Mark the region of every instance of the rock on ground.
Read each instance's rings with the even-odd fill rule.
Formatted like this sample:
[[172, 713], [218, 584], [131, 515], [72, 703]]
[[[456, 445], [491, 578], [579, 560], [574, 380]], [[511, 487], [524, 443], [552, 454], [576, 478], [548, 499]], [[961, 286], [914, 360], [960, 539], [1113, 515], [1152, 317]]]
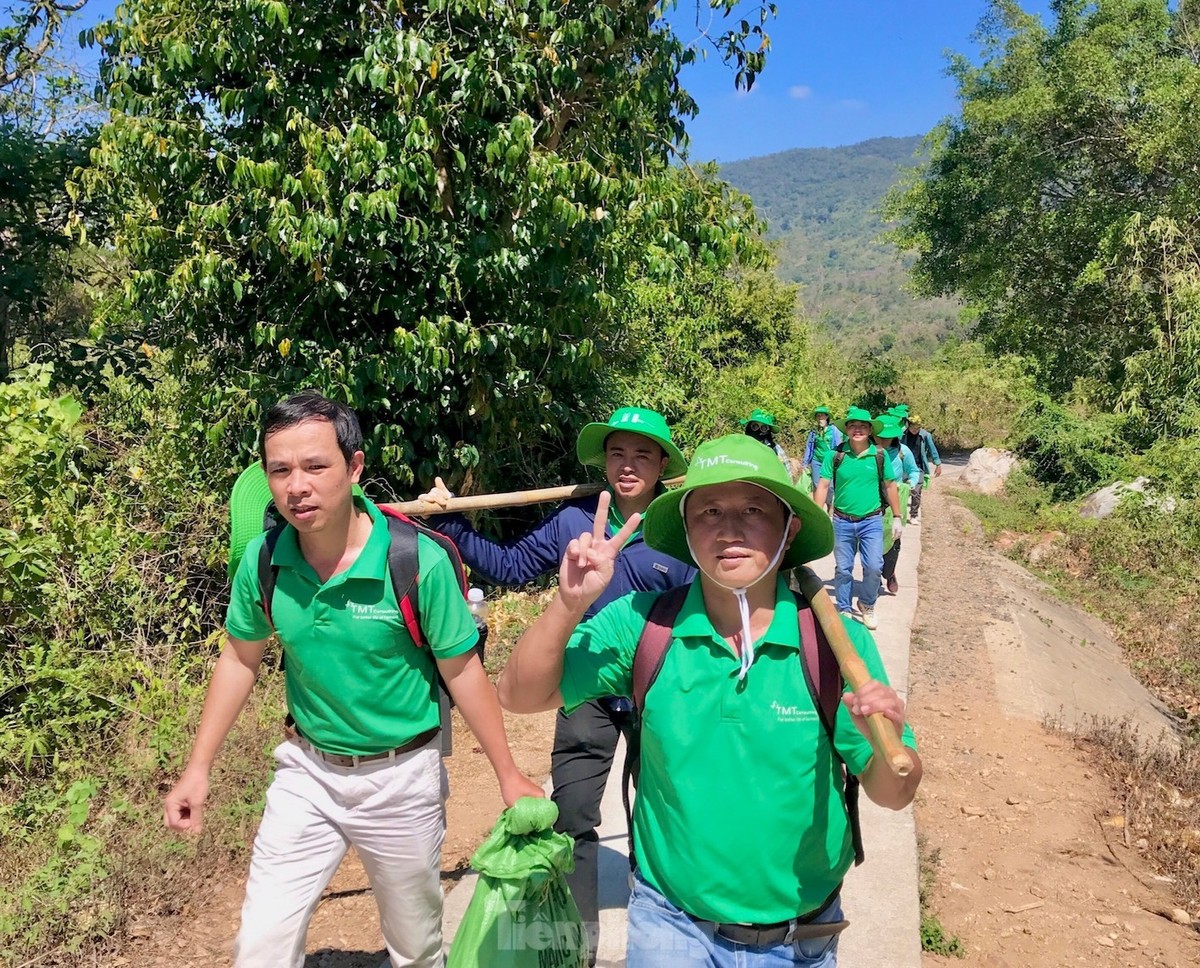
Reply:
[[1002, 491], [1005, 479], [1018, 464], [1016, 456], [1010, 451], [993, 448], [979, 448], [972, 453], [966, 467], [959, 478], [959, 483], [986, 494], [995, 494]]

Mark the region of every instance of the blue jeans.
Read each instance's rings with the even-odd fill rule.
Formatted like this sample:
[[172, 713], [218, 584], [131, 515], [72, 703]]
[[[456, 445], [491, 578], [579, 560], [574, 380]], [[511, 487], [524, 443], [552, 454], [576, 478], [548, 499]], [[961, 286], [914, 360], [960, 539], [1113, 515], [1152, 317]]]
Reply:
[[[714, 934], [711, 924], [697, 924], [636, 874], [628, 906], [628, 936], [626, 968], [784, 968], [789, 965], [804, 968], [835, 968], [838, 935], [803, 940], [766, 947], [742, 945]], [[834, 901], [816, 920], [823, 923], [842, 921], [840, 898]]]
[[851, 608], [854, 562], [856, 554], [861, 558], [863, 576], [859, 599], [860, 607], [873, 608], [879, 595], [880, 580], [883, 564], [883, 515], [877, 515], [855, 523], [838, 517], [833, 517], [834, 537], [835, 571], [834, 584], [837, 609], [848, 612]]

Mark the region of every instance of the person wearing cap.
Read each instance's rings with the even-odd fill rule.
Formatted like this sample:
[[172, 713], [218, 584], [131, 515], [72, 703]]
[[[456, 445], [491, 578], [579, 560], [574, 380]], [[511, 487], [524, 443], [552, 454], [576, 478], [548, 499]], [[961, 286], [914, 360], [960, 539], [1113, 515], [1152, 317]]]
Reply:
[[[258, 534], [247, 543], [233, 580], [224, 647], [217, 661], [186, 770], [164, 800], [164, 821], [173, 831], [200, 832], [212, 762], [252, 690], [268, 638], [275, 633], [283, 649], [290, 728], [275, 752], [275, 771], [254, 845], [235, 953], [236, 968], [271, 968], [302, 963], [308, 922], [350, 845], [355, 846], [372, 887], [391, 966], [442, 965], [440, 854], [445, 831], [444, 770], [441, 763], [436, 672], [440, 674], [496, 772], [505, 804], [542, 793], [540, 786], [516, 770], [508, 747], [498, 699], [474, 648], [479, 636], [446, 553], [426, 536], [416, 540], [422, 581], [418, 607], [425, 645], [419, 648], [405, 628], [389, 575], [390, 530], [379, 508], [353, 491], [363, 472], [362, 432], [352, 409], [311, 392], [291, 397], [268, 410], [259, 441], [265, 472], [238, 492], [234, 521], [258, 519]], [[265, 603], [258, 572], [264, 508], [270, 500], [285, 523], [270, 558], [278, 577], [273, 594]]]
[[[838, 931], [844, 928], [839, 887], [855, 856], [842, 791], [841, 757], [875, 803], [901, 810], [912, 800], [922, 773], [917, 756], [912, 774], [900, 780], [871, 751], [863, 715], [880, 712], [901, 728], [905, 745], [915, 747], [902, 698], [891, 688], [871, 634], [859, 625], [840, 619], [874, 678], [856, 693], [846, 693], [833, 728], [836, 756], [803, 677], [798, 603], [779, 573], [829, 553], [833, 531], [826, 513], [794, 486], [768, 447], [736, 433], [699, 446], [682, 487], [659, 496], [647, 509], [643, 532], [648, 545], [699, 568], [671, 630], [672, 642], [643, 706], [640, 774], [634, 809], [634, 843], [638, 865], [628, 906], [628, 968], [835, 966]], [[497, 684], [503, 705], [514, 712], [531, 713], [564, 704], [571, 709], [600, 694], [632, 691], [636, 648], [658, 595], [630, 594], [585, 619], [610, 582], [621, 556], [625, 530], [610, 538], [598, 530], [579, 534], [562, 560], [556, 597], [518, 642]]]
[[[831, 423], [831, 414], [828, 406], [822, 405], [814, 409], [813, 414], [816, 425], [808, 434], [803, 462], [803, 471], [811, 476], [814, 494], [819, 483], [820, 469], [827, 454], [838, 449], [841, 445], [843, 439], [841, 431]], [[832, 492], [827, 497], [828, 502], [832, 502]], [[826, 509], [830, 508], [832, 504], [826, 503]]]
[[940, 455], [930, 431], [923, 428], [922, 416], [915, 413], [910, 416], [902, 440], [909, 448], [913, 454], [920, 472], [920, 481], [913, 489], [910, 501], [910, 521], [916, 522], [919, 514], [924, 483], [931, 472], [934, 477], [939, 477], [942, 471]]
[[875, 612], [883, 564], [883, 514], [886, 506], [893, 510], [892, 537], [898, 538], [903, 529], [895, 467], [872, 442], [872, 436], [883, 430], [883, 423], [861, 407], [850, 407], [844, 419], [836, 424], [847, 438], [841, 449], [826, 455], [814, 500], [823, 506], [832, 487], [835, 567], [835, 597], [838, 610], [847, 615], [851, 613], [854, 560], [860, 558], [863, 574], [858, 603], [863, 623], [869, 630], [878, 627]]
[[[660, 479], [681, 476], [688, 466], [664, 418], [653, 410], [629, 406], [616, 411], [607, 422], [588, 423], [580, 432], [575, 453], [582, 464], [605, 469], [608, 500], [601, 512], [600, 495], [565, 502], [524, 535], [506, 542], [492, 541], [479, 534], [461, 514], [432, 515], [427, 523], [455, 541], [466, 564], [495, 584], [509, 586], [525, 584], [556, 570], [571, 541], [584, 531], [591, 531], [599, 520], [609, 534], [616, 534], [628, 520], [635, 520], [664, 489]], [[589, 935], [590, 963], [594, 964], [599, 932], [598, 865], [598, 827], [603, 793], [620, 734], [632, 727], [632, 705], [623, 694], [616, 692], [594, 698], [568, 713], [559, 709], [551, 765], [553, 799], [560, 809], [556, 829], [575, 839], [575, 868], [567, 879]], [[632, 531], [611, 583], [589, 609], [589, 615], [631, 591], [660, 591], [690, 581], [695, 571], [680, 561], [646, 545], [639, 526]], [[434, 489], [420, 498], [442, 504], [451, 496], [439, 477]]]
[[761, 408], [756, 408], [748, 417], [739, 421], [744, 430], [745, 434], [771, 448], [776, 454], [781, 462], [787, 463], [788, 457], [785, 451], [775, 438], [776, 420], [773, 414]]
[[[891, 460], [899, 481], [908, 484], [911, 489], [917, 487], [920, 479], [918, 467], [911, 451], [902, 441], [905, 429], [894, 416], [880, 415], [884, 428], [876, 434], [876, 439], [884, 446], [886, 456]], [[895, 574], [902, 543], [900, 535], [896, 535], [883, 557], [883, 565], [881, 575], [889, 594], [896, 595], [900, 587]]]

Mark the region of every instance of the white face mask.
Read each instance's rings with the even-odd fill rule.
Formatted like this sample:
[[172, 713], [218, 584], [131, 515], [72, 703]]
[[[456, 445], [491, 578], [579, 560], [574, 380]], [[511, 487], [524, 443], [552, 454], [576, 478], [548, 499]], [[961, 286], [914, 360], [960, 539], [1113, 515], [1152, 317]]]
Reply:
[[754, 660], [753, 636], [751, 631], [750, 612], [747, 595], [748, 590], [771, 574], [782, 558], [787, 548], [790, 526], [795, 513], [788, 505], [788, 512], [779, 546], [762, 574], [744, 586], [735, 588], [727, 585], [709, 573], [701, 566], [693, 548], [686, 526], [686, 503], [692, 492], [688, 492], [680, 503], [680, 513], [685, 519], [685, 536], [689, 551], [699, 570], [715, 584], [732, 592], [737, 599], [741, 624], [741, 640], [739, 682], [745, 678]]

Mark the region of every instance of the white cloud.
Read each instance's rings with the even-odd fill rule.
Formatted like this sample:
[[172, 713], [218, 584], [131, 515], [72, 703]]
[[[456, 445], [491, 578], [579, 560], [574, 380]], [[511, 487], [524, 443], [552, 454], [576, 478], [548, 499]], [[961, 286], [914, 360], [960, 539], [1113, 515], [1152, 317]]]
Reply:
[[858, 99], [849, 98], [840, 100], [836, 102], [836, 107], [848, 111], [854, 111], [854, 112], [866, 110], [868, 106], [866, 102]]
[[800, 100], [805, 100], [811, 97], [813, 92], [811, 87], [804, 85], [796, 85], [789, 88], [788, 93], [790, 98]]

